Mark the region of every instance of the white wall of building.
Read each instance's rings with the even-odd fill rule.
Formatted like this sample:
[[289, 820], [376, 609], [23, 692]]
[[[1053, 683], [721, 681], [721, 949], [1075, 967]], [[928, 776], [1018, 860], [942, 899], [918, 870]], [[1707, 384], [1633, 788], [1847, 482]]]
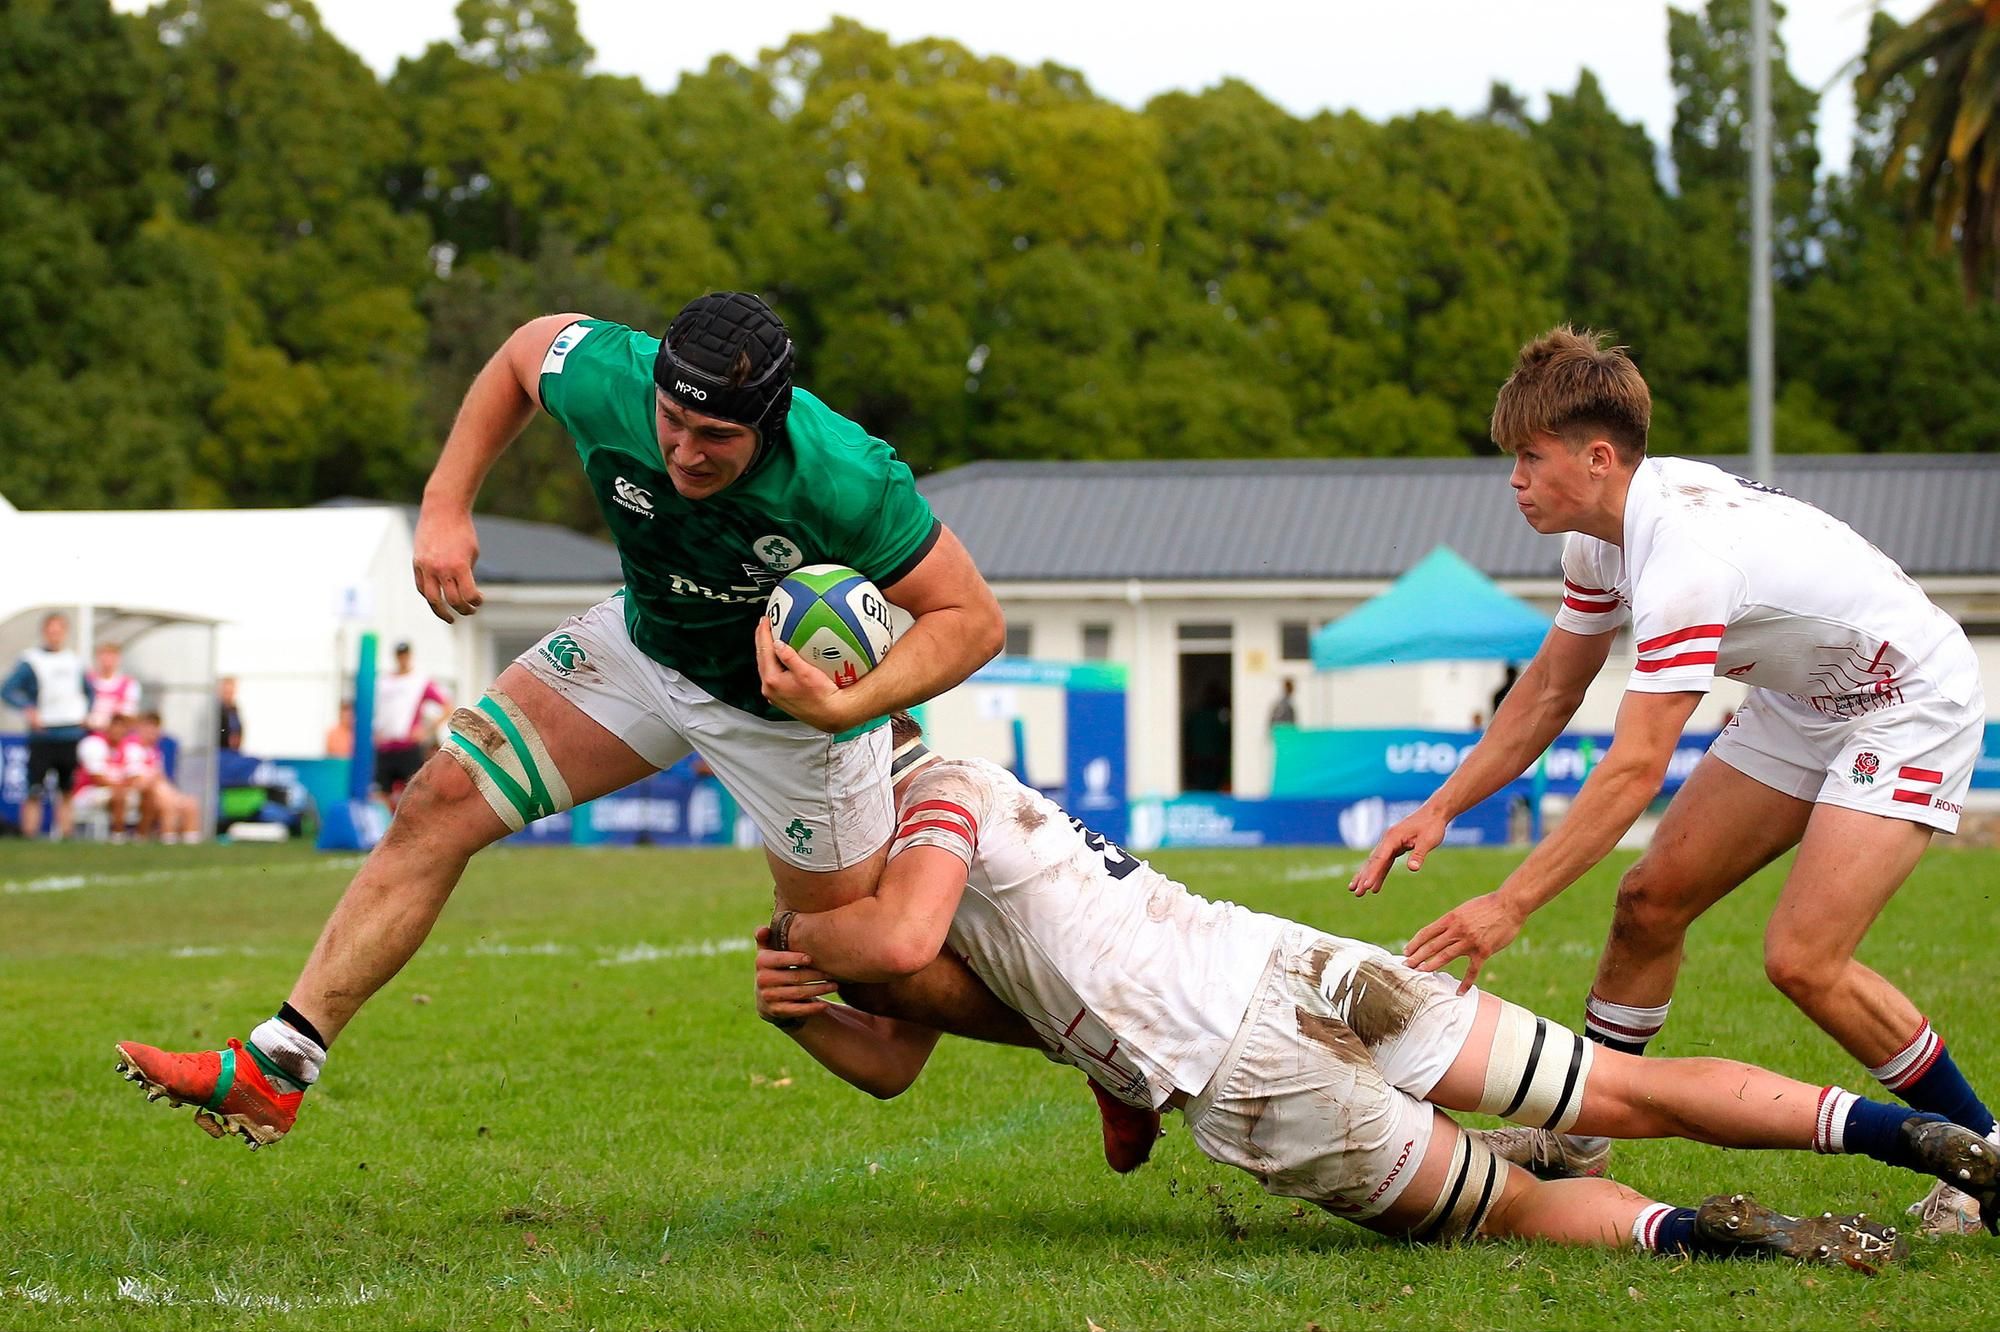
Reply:
[[[477, 695], [497, 672], [495, 639], [545, 631], [614, 589], [576, 585], [486, 585], [480, 615], [447, 626], [433, 615], [412, 584], [412, 534], [402, 510], [356, 506], [291, 510], [81, 512], [7, 512], [5, 538], [10, 549], [40, 553], [14, 566], [0, 600], [0, 649], [8, 661], [37, 636], [42, 610], [90, 607], [99, 637], [133, 636], [124, 668], [155, 692], [170, 732], [198, 742], [206, 701], [192, 693], [189, 632], [147, 627], [144, 612], [183, 615], [215, 623], [215, 674], [236, 677], [247, 752], [268, 757], [318, 757], [352, 682], [362, 632], [378, 634], [380, 668], [392, 666], [390, 649], [399, 639], [411, 641], [416, 668], [430, 674], [455, 700]], [[0, 727], [17, 728], [22, 719], [0, 706]]]
[[[1350, 612], [1386, 583], [999, 584], [995, 585], [1012, 633], [1026, 635], [1031, 656], [1065, 661], [1086, 659], [1086, 626], [1109, 626], [1108, 659], [1127, 666], [1130, 788], [1134, 795], [1172, 794], [1182, 789], [1179, 748], [1179, 629], [1186, 623], [1227, 623], [1231, 629], [1234, 792], [1248, 797], [1268, 794], [1273, 752], [1266, 721], [1286, 676], [1296, 680], [1299, 723], [1305, 726], [1470, 728], [1475, 714], [1490, 719], [1492, 695], [1503, 680], [1504, 666], [1489, 662], [1439, 662], [1323, 673], [1281, 655], [1282, 623], [1305, 620], [1311, 628]], [[1005, 722], [980, 716], [995, 707], [977, 685], [966, 685], [932, 704], [926, 716], [939, 745], [1004, 761], [1013, 750]], [[1935, 580], [1925, 586], [1938, 603], [1971, 627], [1985, 680], [2000, 681], [2000, 578]], [[1045, 783], [1061, 780], [1061, 709], [1054, 691], [1020, 691], [1019, 705], [1027, 724], [1032, 779]], [[1622, 633], [1575, 718], [1574, 729], [1610, 731], [1635, 658], [1629, 633]], [[1722, 680], [1696, 710], [1689, 729], [1716, 730], [1747, 693], [1742, 685]], [[1560, 593], [1553, 582], [1503, 583], [1504, 587], [1552, 616]], [[1988, 687], [1989, 716], [2000, 716], [2000, 687]]]

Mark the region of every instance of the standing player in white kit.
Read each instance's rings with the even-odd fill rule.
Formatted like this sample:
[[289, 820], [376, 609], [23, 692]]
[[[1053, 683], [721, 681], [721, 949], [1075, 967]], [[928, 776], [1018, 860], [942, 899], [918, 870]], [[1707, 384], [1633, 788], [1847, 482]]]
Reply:
[[[1456, 816], [1518, 777], [1566, 726], [1628, 618], [1638, 652], [1605, 761], [1590, 774], [1564, 823], [1496, 890], [1461, 905], [1418, 933], [1406, 949], [1411, 964], [1429, 971], [1469, 957], [1468, 984], [1529, 916], [1607, 855], [1657, 794], [1683, 725], [1719, 676], [1751, 685], [1748, 698], [1671, 804], [1645, 855], [1622, 878], [1608, 941], [1586, 1007], [1586, 1033], [1598, 1043], [1637, 1055], [1664, 1025], [1690, 923], [1782, 852], [1799, 850], [1765, 934], [1764, 965], [1769, 979], [1888, 1089], [1913, 1106], [1991, 1136], [1995, 1122], [1921, 1012], [1888, 980], [1854, 959], [1863, 936], [1939, 831], [1954, 833], [1981, 743], [1986, 710], [1975, 657], [1962, 629], [1886, 556], [1839, 520], [1806, 503], [1693, 460], [1645, 456], [1651, 397], [1625, 352], [1562, 327], [1527, 345], [1495, 405], [1492, 439], [1515, 457], [1511, 481], [1521, 514], [1538, 533], [1565, 533], [1563, 605], [1544, 644], [1465, 761], [1420, 810], [1387, 832], [1350, 887], [1358, 894], [1378, 889], [1399, 854], [1416, 870]], [[1551, 1175], [1601, 1172], [1609, 1142], [1530, 1130], [1503, 1140], [1511, 1158]], [[1927, 1231], [1970, 1232], [1979, 1220], [1969, 1198], [1941, 1187], [1921, 1204]]]
[[1673, 1254], [1773, 1254], [1873, 1270], [1903, 1250], [1895, 1232], [1853, 1217], [1786, 1218], [1740, 1195], [1712, 1198], [1698, 1209], [1659, 1204], [1607, 1179], [1542, 1181], [1494, 1156], [1485, 1134], [1464, 1132], [1436, 1106], [1621, 1136], [1679, 1136], [1720, 1145], [1855, 1153], [1961, 1182], [1990, 1199], [2000, 1178], [2000, 1154], [1972, 1132], [1932, 1116], [1721, 1059], [1647, 1060], [1602, 1049], [1518, 1006], [1408, 967], [1381, 948], [1196, 895], [1095, 833], [996, 764], [933, 757], [908, 717], [894, 718], [897, 826], [877, 896], [826, 913], [777, 915], [757, 959], [758, 1010], [838, 1076], [879, 1097], [895, 1096], [918, 1076], [938, 1038], [935, 1030], [824, 1003], [832, 978], [868, 981], [918, 973], [948, 949], [1035, 1028], [1045, 1049], [1137, 1107], [1180, 1109], [1203, 1153], [1256, 1175], [1270, 1193], [1307, 1199], [1374, 1230], [1414, 1239], [1527, 1238]]

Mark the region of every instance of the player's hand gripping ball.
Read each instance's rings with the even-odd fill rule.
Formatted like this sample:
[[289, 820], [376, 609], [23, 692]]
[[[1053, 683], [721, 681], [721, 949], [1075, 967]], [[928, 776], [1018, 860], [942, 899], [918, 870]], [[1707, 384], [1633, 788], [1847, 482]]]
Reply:
[[785, 577], [769, 594], [766, 613], [775, 639], [784, 643], [826, 673], [842, 688], [852, 684], [877, 665], [893, 644], [894, 630], [889, 604], [871, 580], [850, 567], [833, 563], [804, 566]]

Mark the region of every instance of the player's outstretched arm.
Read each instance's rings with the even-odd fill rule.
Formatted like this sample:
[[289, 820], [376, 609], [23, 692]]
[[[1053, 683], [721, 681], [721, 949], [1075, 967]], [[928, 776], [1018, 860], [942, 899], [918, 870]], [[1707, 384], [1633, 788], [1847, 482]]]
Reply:
[[1491, 725], [1447, 781], [1415, 812], [1388, 830], [1348, 886], [1356, 896], [1379, 890], [1395, 860], [1407, 853], [1409, 870], [1419, 871], [1429, 851], [1441, 843], [1449, 822], [1520, 776], [1550, 745], [1574, 715], [1588, 687], [1607, 659], [1614, 634], [1584, 635], [1552, 627], [1541, 648], [1497, 709]]
[[939, 846], [915, 845], [892, 856], [884, 870], [876, 894], [828, 912], [808, 914], [781, 913], [775, 943], [812, 955], [818, 968], [843, 981], [880, 982], [916, 974], [938, 958], [965, 886], [967, 860]]
[[1510, 943], [1527, 917], [1561, 892], [1609, 853], [1659, 792], [1683, 728], [1704, 694], [1627, 692], [1621, 705], [1612, 744], [1603, 763], [1591, 772], [1561, 825], [1494, 891], [1460, 905], [1420, 931], [1405, 948], [1408, 962], [1421, 970], [1434, 971], [1463, 956], [1471, 960], [1461, 991], [1473, 984], [1486, 959]]
[[756, 1001], [759, 1016], [784, 1030], [824, 1068], [878, 1099], [890, 1099], [907, 1089], [921, 1072], [940, 1034], [933, 1029], [826, 1002], [822, 997], [835, 987], [827, 974], [812, 968], [809, 954], [772, 949], [769, 927], [757, 930]]
[[526, 425], [540, 405], [539, 369], [553, 339], [582, 315], [568, 313], [540, 317], [519, 327], [480, 371], [467, 392], [439, 458], [426, 485], [414, 539], [413, 565], [417, 588], [438, 618], [450, 624], [456, 614], [472, 615], [483, 601], [472, 572], [479, 551], [472, 518], [473, 502], [488, 470]]

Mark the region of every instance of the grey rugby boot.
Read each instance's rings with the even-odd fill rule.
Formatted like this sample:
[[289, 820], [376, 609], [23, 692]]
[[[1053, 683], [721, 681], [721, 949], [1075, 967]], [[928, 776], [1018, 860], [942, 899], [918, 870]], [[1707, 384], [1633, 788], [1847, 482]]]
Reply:
[[1473, 1131], [1494, 1154], [1527, 1170], [1538, 1178], [1546, 1180], [1604, 1176], [1608, 1167], [1612, 1142], [1609, 1138], [1557, 1133], [1546, 1129], [1523, 1127], [1504, 1127], [1499, 1129]]
[[1703, 1240], [1751, 1255], [1779, 1256], [1810, 1264], [1848, 1268], [1872, 1275], [1888, 1264], [1908, 1257], [1908, 1244], [1894, 1228], [1871, 1222], [1864, 1216], [1824, 1213], [1818, 1217], [1793, 1217], [1763, 1206], [1745, 1194], [1707, 1198], [1696, 1211], [1696, 1231]]

